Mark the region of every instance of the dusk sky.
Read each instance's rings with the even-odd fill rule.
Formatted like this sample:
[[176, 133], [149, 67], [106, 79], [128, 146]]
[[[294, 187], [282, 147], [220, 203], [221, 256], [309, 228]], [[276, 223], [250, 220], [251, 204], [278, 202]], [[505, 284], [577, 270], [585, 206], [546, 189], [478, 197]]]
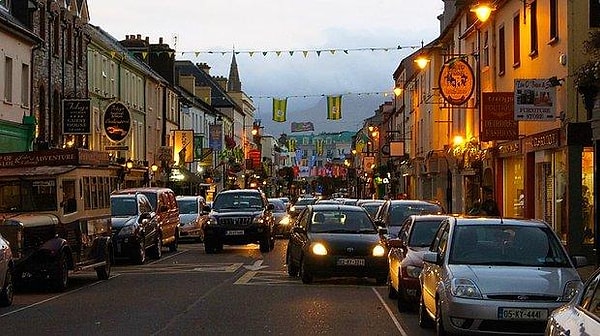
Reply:
[[[150, 38], [151, 43], [157, 43], [160, 37], [177, 51], [176, 59], [188, 59], [196, 63], [209, 63], [211, 75], [228, 76], [233, 49], [240, 53], [236, 55], [243, 92], [252, 97], [257, 108], [257, 116], [270, 134], [290, 133], [290, 122], [312, 121], [315, 125], [315, 133], [359, 129], [364, 119], [373, 115], [378, 106], [392, 99], [387, 93], [394, 89], [392, 74], [402, 59], [415, 51], [422, 41], [426, 44], [439, 35], [439, 22], [436, 17], [443, 11], [443, 2], [439, 0], [359, 0], [251, 0], [178, 0], [174, 1], [142, 0], [88, 0], [91, 23], [101, 27], [119, 41], [132, 34]], [[325, 95], [343, 95], [342, 110], [343, 119], [336, 121], [326, 121]], [[271, 122], [272, 98], [288, 98], [287, 123]]]

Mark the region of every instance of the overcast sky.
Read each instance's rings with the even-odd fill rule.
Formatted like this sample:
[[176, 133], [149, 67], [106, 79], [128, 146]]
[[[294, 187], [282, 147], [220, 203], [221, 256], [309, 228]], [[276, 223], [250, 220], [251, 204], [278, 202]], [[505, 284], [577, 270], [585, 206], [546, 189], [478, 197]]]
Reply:
[[[243, 91], [253, 99], [257, 108], [257, 118], [261, 119], [267, 133], [278, 135], [283, 132], [290, 133], [291, 121], [313, 121], [316, 133], [358, 129], [365, 118], [372, 116], [379, 105], [392, 99], [383, 92], [391, 92], [393, 85], [392, 75], [401, 60], [416, 50], [409, 47], [427, 43], [439, 35], [439, 22], [436, 17], [443, 11], [443, 0], [171, 0], [88, 0], [91, 23], [101, 27], [119, 40], [133, 34], [150, 38], [151, 43], [157, 43], [160, 36], [177, 51], [177, 59], [189, 59], [196, 63], [202, 62], [210, 64], [212, 75], [228, 76], [232, 53], [208, 55], [207, 51], [240, 51], [236, 56]], [[343, 95], [342, 121], [326, 121], [325, 95]], [[271, 122], [271, 101], [273, 97], [281, 98], [288, 97], [287, 123]], [[353, 51], [360, 48], [396, 48], [399, 45], [403, 49]], [[304, 56], [303, 50], [321, 50], [320, 57], [313, 51]], [[330, 49], [342, 49], [331, 55]], [[274, 51], [283, 51], [278, 57]]]

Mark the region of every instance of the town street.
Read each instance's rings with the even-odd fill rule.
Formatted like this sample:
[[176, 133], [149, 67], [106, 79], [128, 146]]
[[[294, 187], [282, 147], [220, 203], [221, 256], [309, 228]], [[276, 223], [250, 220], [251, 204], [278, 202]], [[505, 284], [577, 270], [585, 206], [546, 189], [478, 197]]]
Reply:
[[288, 277], [285, 267], [286, 240], [278, 240], [275, 249], [269, 253], [260, 253], [256, 245], [233, 247], [226, 246], [221, 254], [205, 255], [202, 244], [181, 244], [178, 252], [164, 254], [162, 259], [139, 266], [120, 263], [113, 268], [109, 281], [97, 281], [94, 273], [81, 273], [70, 276], [69, 290], [62, 294], [39, 288], [26, 288], [18, 292], [12, 306], [0, 309], [0, 323], [3, 335], [113, 335], [117, 334], [140, 335], [307, 335], [432, 335], [434, 331], [418, 328], [416, 312], [398, 314], [395, 301], [387, 298], [387, 286], [376, 286], [374, 280], [360, 279], [339, 279], [319, 280], [310, 285], [305, 285], [298, 279]]

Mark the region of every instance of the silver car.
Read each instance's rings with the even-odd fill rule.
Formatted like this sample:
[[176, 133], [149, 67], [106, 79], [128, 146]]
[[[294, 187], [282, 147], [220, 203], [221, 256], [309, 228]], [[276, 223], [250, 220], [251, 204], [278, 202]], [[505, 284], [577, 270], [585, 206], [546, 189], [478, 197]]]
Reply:
[[[544, 333], [547, 320], [553, 310], [569, 301], [582, 286], [580, 277], [567, 253], [554, 232], [546, 223], [540, 221], [515, 219], [450, 217], [442, 222], [429, 250], [423, 255], [424, 267], [420, 275], [421, 295], [419, 306], [419, 325], [423, 327], [436, 326], [439, 335], [453, 334], [468, 335], [540, 335]], [[585, 257], [573, 257], [575, 264], [585, 265]]]
[[12, 278], [13, 265], [11, 249], [9, 244], [7, 240], [0, 234], [0, 307], [8, 306], [12, 304], [14, 294]]
[[589, 279], [582, 290], [567, 304], [556, 310], [550, 315], [546, 329], [546, 336], [583, 335], [600, 335], [600, 267]]

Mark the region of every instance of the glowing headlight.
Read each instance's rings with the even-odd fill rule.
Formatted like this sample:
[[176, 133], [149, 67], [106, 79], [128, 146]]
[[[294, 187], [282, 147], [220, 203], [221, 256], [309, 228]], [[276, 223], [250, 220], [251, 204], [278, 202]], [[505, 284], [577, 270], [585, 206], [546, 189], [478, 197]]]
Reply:
[[374, 247], [372, 251], [372, 255], [376, 257], [380, 257], [385, 256], [385, 249], [383, 246], [379, 245], [378, 245]]
[[326, 248], [323, 244], [319, 243], [315, 243], [312, 247], [311, 249], [313, 254], [318, 255], [327, 255], [328, 253], [327, 249]]
[[279, 224], [282, 225], [286, 226], [290, 224], [290, 218], [289, 216], [285, 216], [280, 220]]
[[453, 279], [451, 283], [451, 289], [452, 295], [458, 297], [474, 299], [479, 299], [483, 297], [480, 291], [473, 281], [469, 279], [460, 278], [458, 279]]
[[118, 235], [120, 236], [124, 236], [133, 235], [135, 231], [135, 225], [129, 225], [124, 227], [120, 230]]
[[253, 222], [256, 224], [263, 224], [264, 222], [264, 218], [260, 216], [253, 218]]
[[214, 226], [218, 225], [218, 220], [214, 217], [210, 217], [207, 223], [208, 226]]

